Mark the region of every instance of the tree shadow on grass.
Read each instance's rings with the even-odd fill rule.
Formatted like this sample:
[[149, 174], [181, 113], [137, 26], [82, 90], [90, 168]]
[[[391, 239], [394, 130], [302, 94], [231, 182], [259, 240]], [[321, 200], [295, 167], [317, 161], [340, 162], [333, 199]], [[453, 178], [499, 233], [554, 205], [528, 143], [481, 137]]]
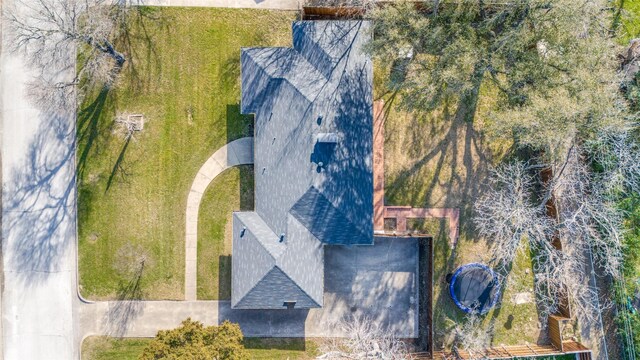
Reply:
[[460, 116], [451, 113], [450, 105], [443, 107], [442, 120], [446, 125], [442, 130], [432, 128], [432, 132], [441, 132], [440, 140], [432, 141], [437, 137], [423, 134], [409, 137], [409, 143], [402, 147], [410, 150], [425, 148], [425, 143], [433, 144], [422, 156], [409, 167], [399, 172], [386, 186], [386, 196], [392, 204], [420, 207], [439, 207], [460, 208], [461, 214], [460, 231], [469, 239], [477, 240], [471, 221], [465, 221], [473, 216], [473, 204], [485, 189], [484, 180], [488, 175], [492, 156], [491, 151], [483, 145], [483, 136], [475, 127], [473, 122], [466, 121]]
[[89, 158], [92, 152], [99, 151], [101, 144], [108, 138], [113, 123], [105, 120], [104, 111], [114, 111], [109, 103], [110, 89], [107, 87], [103, 87], [93, 101], [79, 111], [78, 116], [76, 133], [79, 155], [77, 158], [77, 174], [81, 180], [84, 176]]
[[120, 174], [122, 177], [126, 176], [126, 172], [123, 166], [124, 158], [125, 160], [125, 155], [132, 138], [132, 136], [127, 136], [112, 169], [105, 188], [105, 194], [109, 190], [116, 174]]
[[[137, 6], [128, 12], [127, 18], [122, 25], [122, 32], [116, 42], [116, 46], [122, 49], [128, 58], [128, 60], [125, 65], [131, 80], [129, 84], [134, 91], [133, 94], [138, 93], [143, 90], [145, 85], [150, 83], [153, 76], [154, 70], [158, 73], [162, 73], [162, 68], [161, 57], [158, 50], [154, 36], [159, 35], [160, 38], [165, 38], [170, 36], [170, 18], [165, 14], [164, 9], [152, 7]], [[162, 32], [158, 35], [156, 32]]]
[[109, 301], [109, 308], [103, 320], [106, 323], [107, 335], [114, 337], [123, 337], [127, 332], [132, 321], [133, 321], [143, 313], [144, 305], [143, 301], [145, 294], [141, 285], [141, 281], [145, 267], [144, 261], [133, 273], [129, 279], [121, 281], [118, 286], [117, 297], [117, 301]]

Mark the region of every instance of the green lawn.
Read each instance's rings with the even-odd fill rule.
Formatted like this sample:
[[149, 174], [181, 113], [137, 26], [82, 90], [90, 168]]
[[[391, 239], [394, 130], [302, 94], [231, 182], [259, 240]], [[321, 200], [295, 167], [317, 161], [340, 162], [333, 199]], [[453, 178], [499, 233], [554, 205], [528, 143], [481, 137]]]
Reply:
[[629, 41], [634, 38], [640, 37], [640, 0], [617, 0], [616, 10], [614, 13], [614, 24], [618, 29], [618, 41], [623, 45], [627, 45]]
[[[150, 299], [183, 299], [185, 210], [188, 191], [198, 169], [218, 148], [231, 140], [251, 134], [251, 117], [239, 115], [239, 48], [247, 46], [291, 46], [290, 27], [296, 13], [252, 10], [189, 8], [142, 8], [140, 15], [130, 17], [128, 34], [118, 41], [118, 47], [127, 54], [128, 60], [117, 85], [110, 89], [92, 91], [84, 98], [78, 118], [78, 209], [80, 286], [82, 295], [94, 299], [110, 299], [129, 296]], [[205, 230], [210, 235], [223, 225], [217, 207], [231, 210], [239, 201], [239, 193], [234, 181], [227, 181], [228, 189], [222, 185], [216, 190], [227, 195], [217, 198], [209, 195], [208, 200], [221, 200], [224, 204], [205, 204], [200, 215], [202, 219], [214, 219], [210, 228]], [[146, 119], [143, 130], [127, 143], [114, 121], [116, 115], [142, 113]], [[115, 265], [118, 259], [136, 258], [137, 254], [147, 254], [141, 276], [133, 276]], [[200, 294], [213, 298], [215, 290], [203, 287]], [[128, 294], [134, 281], [137, 293]], [[205, 259], [214, 259], [216, 255], [208, 254]]]
[[253, 178], [253, 166], [243, 166], [230, 169], [219, 175], [210, 185], [203, 197], [200, 209], [198, 228], [198, 280], [197, 298], [203, 300], [229, 300], [231, 292], [231, 232], [232, 224], [231, 219], [233, 210], [253, 210], [253, 197], [254, 193]]
[[312, 340], [307, 340], [300, 338], [245, 338], [244, 345], [248, 351], [252, 360], [292, 360], [297, 359], [301, 360], [314, 359], [319, 355], [318, 344]]
[[146, 338], [134, 338], [118, 339], [106, 337], [93, 336], [85, 339], [82, 343], [81, 356], [82, 360], [137, 360], [139, 356], [152, 339]]
[[[251, 360], [305, 360], [314, 359], [318, 354], [318, 345], [314, 341], [297, 338], [244, 338], [244, 345], [248, 352]], [[82, 343], [82, 360], [132, 360], [137, 359], [147, 345], [153, 339], [145, 338], [130, 338], [118, 339], [106, 337], [89, 337]]]

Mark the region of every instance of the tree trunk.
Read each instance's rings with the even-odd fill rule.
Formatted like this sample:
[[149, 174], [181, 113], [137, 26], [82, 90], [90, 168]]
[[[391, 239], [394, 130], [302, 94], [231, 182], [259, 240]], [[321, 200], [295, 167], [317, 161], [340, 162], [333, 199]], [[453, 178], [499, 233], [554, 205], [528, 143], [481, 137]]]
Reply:
[[117, 51], [109, 41], [105, 40], [105, 46], [103, 51], [111, 56], [116, 62], [118, 68], [121, 68], [124, 64], [126, 60], [126, 59], [123, 54]]
[[464, 92], [461, 96], [456, 115], [456, 119], [462, 119], [463, 121], [472, 123], [475, 116], [480, 88], [486, 68], [486, 64], [484, 60], [480, 60], [474, 65], [474, 69], [470, 81], [472, 85], [471, 89]]

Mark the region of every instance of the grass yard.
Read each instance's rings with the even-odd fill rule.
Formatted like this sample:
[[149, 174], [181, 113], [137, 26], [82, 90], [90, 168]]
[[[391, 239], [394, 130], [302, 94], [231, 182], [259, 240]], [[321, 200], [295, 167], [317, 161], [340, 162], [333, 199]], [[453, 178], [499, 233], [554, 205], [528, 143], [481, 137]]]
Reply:
[[120, 339], [98, 336], [92, 336], [87, 338], [82, 342], [81, 355], [81, 360], [137, 360], [139, 355], [143, 352], [144, 348], [153, 340], [149, 338], [130, 338]]
[[312, 340], [307, 340], [300, 338], [245, 338], [244, 345], [248, 351], [252, 360], [307, 360], [314, 359], [320, 354], [318, 344]]
[[233, 210], [253, 210], [254, 206], [253, 166], [241, 166], [227, 170], [216, 178], [209, 186], [203, 197], [200, 209], [198, 225], [198, 259], [197, 298], [203, 300], [229, 300], [231, 293], [231, 272], [232, 226], [231, 218]]
[[[244, 338], [244, 345], [248, 352], [251, 360], [307, 360], [314, 359], [318, 354], [318, 345], [315, 341], [296, 338]], [[94, 336], [86, 339], [82, 345], [82, 360], [133, 360], [137, 359], [144, 349], [153, 339], [147, 338], [128, 338], [120, 339]]]
[[[239, 82], [240, 48], [247, 46], [289, 46], [291, 42], [290, 27], [296, 13], [252, 10], [194, 8], [142, 8], [140, 15], [130, 17], [128, 33], [117, 43], [128, 58], [120, 79], [113, 89], [93, 91], [84, 99], [78, 117], [79, 272], [82, 295], [92, 299], [109, 299], [131, 297], [150, 299], [183, 299], [184, 278], [185, 207], [189, 188], [200, 166], [220, 147], [232, 140], [251, 134], [251, 117], [239, 115], [240, 86]], [[215, 223], [205, 230], [208, 236], [225, 227], [219, 211], [235, 209], [240, 199], [237, 183], [227, 179], [216, 186], [220, 196], [208, 196], [208, 200], [225, 202], [220, 204], [205, 204], [200, 216]], [[145, 118], [144, 130], [136, 134], [133, 140], [127, 142], [113, 119], [120, 114], [143, 114]], [[142, 274], [135, 279], [118, 264], [127, 259], [138, 261], [140, 253], [146, 255]], [[136, 282], [136, 294], [124, 293], [132, 281]], [[200, 289], [204, 297], [215, 297], [213, 289]], [[203, 260], [213, 260], [217, 255], [207, 254]]]
[[618, 26], [618, 42], [623, 45], [628, 45], [629, 40], [640, 36], [640, 0], [617, 0], [616, 10], [614, 14], [614, 26]]
[[[424, 114], [407, 113], [396, 106], [401, 95], [384, 91], [387, 73], [379, 65], [376, 69], [375, 97], [385, 99], [386, 112], [385, 129], [385, 201], [387, 205], [406, 205], [431, 208], [445, 207], [461, 208], [460, 235], [455, 249], [449, 249], [448, 225], [446, 220], [434, 219], [423, 221], [408, 221], [407, 228], [434, 236], [434, 285], [433, 292], [434, 338], [436, 350], [449, 347], [456, 322], [464, 321], [463, 313], [456, 308], [448, 293], [448, 286], [445, 277], [459, 266], [471, 262], [489, 263], [490, 257], [490, 244], [475, 233], [472, 221], [474, 203], [483, 193], [490, 168], [510, 153], [511, 143], [494, 142], [483, 134], [483, 123], [490, 120], [489, 113], [495, 103], [495, 89], [483, 84], [480, 89], [476, 116], [473, 122], [467, 122], [455, 116], [457, 103], [445, 104], [437, 111]], [[534, 301], [516, 305], [514, 301], [516, 293], [533, 293], [533, 279], [530, 255], [526, 252], [519, 254], [506, 282], [499, 306], [485, 316], [485, 325], [494, 328], [494, 344], [521, 344], [525, 341], [536, 342], [540, 334], [538, 327], [537, 310]]]

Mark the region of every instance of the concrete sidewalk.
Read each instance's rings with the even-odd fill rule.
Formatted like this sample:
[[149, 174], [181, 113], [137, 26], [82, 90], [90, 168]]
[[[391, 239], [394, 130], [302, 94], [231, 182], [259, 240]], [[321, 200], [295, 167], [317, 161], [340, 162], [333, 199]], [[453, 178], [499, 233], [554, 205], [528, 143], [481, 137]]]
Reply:
[[189, 193], [187, 201], [186, 213], [185, 266], [185, 300], [190, 301], [195, 301], [197, 296], [197, 236], [199, 210], [200, 204], [204, 193], [212, 181], [220, 174], [224, 171], [234, 166], [253, 163], [253, 137], [245, 137], [231, 142], [218, 149], [205, 163], [198, 172], [194, 180]]
[[209, 7], [232, 8], [247, 8], [262, 9], [285, 10], [299, 10], [301, 7], [302, 0], [140, 0], [140, 5], [151, 6], [165, 6], [188, 7]]

